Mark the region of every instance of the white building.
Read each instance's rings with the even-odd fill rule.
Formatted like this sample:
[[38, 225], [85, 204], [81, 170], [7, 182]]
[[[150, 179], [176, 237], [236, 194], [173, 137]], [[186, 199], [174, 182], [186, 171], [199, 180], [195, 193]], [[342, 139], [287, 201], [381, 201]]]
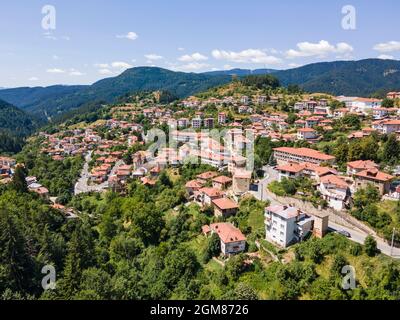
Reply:
[[328, 202], [329, 207], [335, 210], [340, 211], [346, 208], [346, 205], [350, 195], [350, 191], [349, 186], [343, 179], [337, 176], [333, 175], [329, 175], [321, 178], [320, 181], [320, 185], [318, 188], [321, 193], [322, 197]]
[[301, 241], [312, 231], [314, 219], [294, 207], [290, 207], [277, 205], [268, 207], [265, 210], [265, 218], [266, 240], [285, 248], [294, 243]]

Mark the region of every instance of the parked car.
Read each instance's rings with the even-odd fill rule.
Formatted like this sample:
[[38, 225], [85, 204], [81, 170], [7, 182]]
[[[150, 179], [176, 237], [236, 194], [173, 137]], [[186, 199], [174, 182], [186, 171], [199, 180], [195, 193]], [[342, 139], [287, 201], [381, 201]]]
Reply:
[[351, 238], [351, 234], [348, 232], [344, 230], [340, 230], [342, 231], [338, 231], [338, 235], [339, 234], [348, 238]]

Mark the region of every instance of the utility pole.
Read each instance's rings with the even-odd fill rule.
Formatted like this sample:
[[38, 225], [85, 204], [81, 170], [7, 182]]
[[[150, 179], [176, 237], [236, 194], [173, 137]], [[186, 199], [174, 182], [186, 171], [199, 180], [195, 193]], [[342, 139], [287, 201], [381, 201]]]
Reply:
[[393, 254], [394, 242], [395, 232], [395, 228], [393, 228], [392, 240], [391, 245], [391, 251], [390, 255], [392, 258]]

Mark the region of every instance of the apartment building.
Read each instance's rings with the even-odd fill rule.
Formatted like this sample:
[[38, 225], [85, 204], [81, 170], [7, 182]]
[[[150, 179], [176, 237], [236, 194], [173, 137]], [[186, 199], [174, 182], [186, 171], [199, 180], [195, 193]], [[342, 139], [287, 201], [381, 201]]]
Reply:
[[266, 240], [271, 242], [281, 247], [285, 248], [295, 243], [303, 240], [313, 229], [314, 218], [302, 212], [298, 209], [294, 207], [276, 205], [274, 206], [270, 206], [265, 209], [265, 218]]
[[283, 147], [279, 148], [274, 148], [274, 157], [279, 165], [283, 165], [291, 163], [308, 163], [320, 165], [323, 163], [333, 164], [335, 161], [335, 157], [325, 154], [316, 150], [311, 149], [307, 148], [300, 148]]

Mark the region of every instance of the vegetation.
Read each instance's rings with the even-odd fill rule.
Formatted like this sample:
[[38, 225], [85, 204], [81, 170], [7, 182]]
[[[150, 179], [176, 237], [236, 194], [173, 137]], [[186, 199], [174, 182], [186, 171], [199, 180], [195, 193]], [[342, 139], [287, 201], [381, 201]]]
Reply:
[[24, 143], [24, 139], [34, 131], [37, 126], [37, 124], [34, 119], [23, 111], [17, 108], [10, 104], [0, 100], [0, 153], [14, 153], [20, 151]]

